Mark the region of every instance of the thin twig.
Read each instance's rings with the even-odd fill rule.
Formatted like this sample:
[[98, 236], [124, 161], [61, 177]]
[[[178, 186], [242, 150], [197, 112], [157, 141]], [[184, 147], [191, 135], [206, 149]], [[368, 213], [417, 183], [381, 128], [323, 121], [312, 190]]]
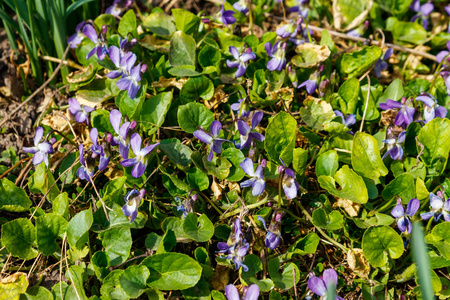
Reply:
[[0, 123], [0, 127], [4, 125], [6, 122], [8, 120], [18, 112], [24, 106], [39, 93], [55, 78], [63, 64], [63, 60], [64, 60], [70, 48], [71, 43], [69, 43], [63, 55], [62, 59], [60, 63], [54, 71], [53, 73], [43, 85], [42, 85], [34, 92], [23, 102], [13, 110], [10, 114], [6, 115], [2, 121]]
[[26, 158], [25, 158], [16, 163], [15, 165], [10, 168], [2, 174], [0, 175], [0, 179], [4, 177], [18, 166], [24, 162], [31, 159], [33, 157], [28, 157]]

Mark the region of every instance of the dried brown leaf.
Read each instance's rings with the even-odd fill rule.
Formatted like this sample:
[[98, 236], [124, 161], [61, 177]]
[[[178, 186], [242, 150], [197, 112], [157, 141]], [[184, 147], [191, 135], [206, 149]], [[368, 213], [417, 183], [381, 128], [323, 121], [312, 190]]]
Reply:
[[360, 277], [367, 278], [370, 272], [370, 265], [365, 257], [363, 253], [363, 250], [358, 248], [353, 248], [355, 249], [350, 249], [347, 254], [347, 261], [349, 266], [351, 270], [360, 276]]

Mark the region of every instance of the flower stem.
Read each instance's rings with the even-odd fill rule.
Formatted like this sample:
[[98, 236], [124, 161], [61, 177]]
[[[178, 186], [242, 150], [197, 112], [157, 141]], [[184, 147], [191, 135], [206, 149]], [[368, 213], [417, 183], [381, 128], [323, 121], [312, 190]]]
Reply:
[[397, 196], [393, 196], [385, 205], [378, 209], [378, 212], [382, 213], [383, 212], [391, 206], [392, 206], [392, 202], [394, 202]]
[[[220, 219], [225, 219], [240, 213], [242, 210], [242, 208], [238, 208], [221, 216]], [[268, 198], [267, 195], [264, 199], [256, 203], [248, 205], [247, 208], [250, 209], [258, 207], [268, 202]]]

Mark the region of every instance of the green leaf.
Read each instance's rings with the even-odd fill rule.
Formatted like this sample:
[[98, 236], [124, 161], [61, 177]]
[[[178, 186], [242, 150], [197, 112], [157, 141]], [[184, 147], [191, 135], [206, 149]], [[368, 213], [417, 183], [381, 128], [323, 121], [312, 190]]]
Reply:
[[180, 31], [176, 31], [173, 35], [170, 41], [169, 59], [170, 63], [173, 67], [185, 65], [190, 65], [195, 66], [196, 62], [196, 52], [195, 54], [196, 47], [196, 43], [194, 39], [190, 36]]
[[140, 125], [143, 129], [148, 131], [148, 135], [150, 135], [157, 131], [160, 126], [164, 123], [166, 115], [169, 109], [173, 99], [173, 92], [172, 91], [160, 93], [146, 100], [143, 105], [142, 110], [140, 113], [140, 118], [141, 122]]
[[[422, 227], [419, 223], [414, 223], [412, 230], [411, 243], [414, 259], [417, 264], [417, 270], [418, 280], [422, 294], [423, 299], [428, 300], [434, 299], [434, 295], [432, 282], [432, 278], [430, 270], [430, 260], [427, 251], [427, 247], [424, 241], [424, 235]], [[440, 283], [439, 278], [436, 280]], [[438, 291], [443, 287], [441, 287]]]
[[324, 209], [321, 208], [314, 210], [312, 217], [313, 219], [313, 223], [315, 226], [329, 230], [336, 230], [342, 228], [343, 222], [343, 217], [342, 215], [339, 211], [333, 210], [329, 215]]
[[401, 80], [402, 79], [397, 78], [387, 87], [382, 96], [378, 99], [377, 104], [378, 108], [380, 103], [385, 103], [387, 99], [390, 99], [395, 101], [399, 101], [404, 95], [404, 91], [403, 84]]
[[423, 27], [423, 26], [416, 22], [411, 22], [397, 21], [394, 26], [392, 32], [393, 37], [396, 42], [405, 43], [409, 43], [417, 45], [425, 44], [427, 37], [427, 31]]
[[69, 222], [67, 228], [67, 239], [70, 246], [78, 249], [82, 249], [82, 246], [87, 242], [89, 238], [88, 234], [91, 227], [93, 223], [93, 219], [92, 208], [80, 212], [73, 217]]
[[198, 57], [199, 62], [203, 69], [207, 67], [212, 66], [216, 67], [220, 61], [222, 57], [220, 51], [216, 48], [212, 46], [208, 45], [204, 45], [200, 51]]
[[115, 88], [110, 85], [114, 82], [107, 78], [103, 78], [101, 79], [95, 79], [89, 84], [78, 90], [75, 95], [78, 100], [82, 102], [92, 103], [93, 104], [88, 106], [91, 106], [101, 103], [109, 99], [114, 97], [116, 94]]
[[53, 212], [54, 213], [65, 218], [66, 220], [69, 216], [69, 204], [67, 191], [57, 196], [52, 204], [52, 208]]
[[16, 272], [0, 281], [0, 295], [3, 295], [4, 299], [8, 299], [15, 300], [19, 299], [19, 295], [25, 293], [29, 284], [28, 278], [26, 274], [20, 272]]
[[201, 191], [208, 189], [209, 185], [209, 180], [208, 176], [199, 169], [197, 168], [191, 168], [186, 175], [186, 178], [189, 185], [193, 188], [199, 189]]
[[91, 111], [90, 117], [91, 123], [93, 127], [98, 129], [100, 135], [105, 133], [107, 132], [111, 133], [115, 131], [114, 130], [110, 122], [109, 115], [109, 111], [101, 109], [97, 109], [92, 112]]
[[184, 299], [189, 300], [210, 300], [211, 298], [211, 293], [209, 289], [209, 285], [206, 281], [206, 280], [202, 278], [195, 286], [188, 289], [183, 290], [182, 293], [184, 297]]
[[338, 102], [340, 103], [341, 110], [343, 114], [355, 114], [357, 105], [359, 100], [360, 84], [358, 79], [354, 77], [350, 77], [339, 87], [338, 94], [343, 101]]
[[143, 78], [140, 83], [140, 88], [135, 98], [131, 99], [128, 94], [126, 90], [119, 93], [118, 97], [116, 97], [115, 102], [119, 109], [122, 114], [127, 116], [131, 119], [138, 119], [140, 114], [142, 111], [143, 104], [145, 100], [146, 93], [147, 87], [147, 81]]
[[98, 279], [103, 280], [110, 272], [110, 265], [109, 258], [106, 252], [104, 251], [99, 251], [95, 252], [91, 259], [93, 268], [96, 275]]
[[0, 181], [0, 210], [12, 212], [23, 212], [27, 211], [31, 207], [32, 203], [24, 189], [18, 187], [11, 181], [6, 178], [2, 178]]
[[200, 279], [202, 271], [202, 266], [193, 259], [187, 255], [179, 253], [165, 253], [151, 256], [146, 258], [141, 264], [148, 267], [150, 271], [150, 276], [147, 283], [150, 287], [156, 288], [162, 290], [183, 290], [194, 286]]
[[229, 168], [229, 173], [227, 179], [227, 180], [233, 182], [240, 181], [245, 175], [245, 173], [240, 166], [240, 164], [245, 158], [244, 154], [238, 149], [235, 148], [235, 147], [231, 147], [226, 149], [222, 152], [221, 157], [226, 158], [232, 165], [230, 169]]
[[445, 259], [450, 260], [450, 222], [445, 222], [436, 225], [428, 235], [426, 236], [425, 241], [429, 244], [433, 244], [439, 251], [439, 252]]
[[293, 151], [293, 160], [292, 162], [294, 171], [297, 175], [301, 176], [305, 174], [307, 164], [308, 156], [308, 151], [304, 149], [300, 148], [295, 148]]
[[198, 102], [200, 99], [207, 100], [211, 99], [214, 94], [214, 86], [211, 80], [202, 75], [198, 77], [191, 77], [182, 87], [180, 93], [180, 100], [182, 104], [186, 104], [190, 102]]
[[99, 236], [101, 240], [107, 254], [108, 254], [111, 266], [115, 266], [122, 263], [129, 257], [132, 244], [131, 232], [129, 227], [121, 227], [117, 228], [113, 228], [101, 233]]
[[120, 285], [127, 294], [132, 298], [136, 298], [143, 294], [146, 289], [146, 282], [150, 274], [148, 268], [144, 265], [132, 265], [123, 272], [119, 278]]
[[388, 258], [395, 259], [399, 258], [403, 254], [404, 248], [403, 240], [397, 232], [393, 228], [386, 226], [369, 227], [364, 233], [362, 241], [362, 247], [364, 255], [373, 267], [381, 267], [385, 266], [388, 261]]
[[226, 179], [230, 173], [230, 168], [231, 170], [232, 165], [226, 158], [222, 157], [215, 157], [210, 161], [208, 161], [208, 157], [204, 155], [203, 159], [203, 163], [205, 167], [208, 171], [208, 173], [216, 177], [221, 180]]
[[[167, 229], [162, 238], [160, 238], [159, 242], [158, 240], [159, 244], [156, 250], [156, 254], [159, 254], [169, 252], [174, 248], [177, 243], [176, 235], [175, 234], [173, 230], [169, 229]], [[146, 241], [147, 243], [147, 238]]]
[[[25, 294], [21, 295], [20, 299], [25, 300], [23, 299], [32, 300], [53, 300], [53, 296], [51, 292], [49, 290], [42, 286], [34, 286], [28, 288]], [[11, 298], [5, 298], [8, 299], [13, 299]], [[0, 294], [1, 292], [1, 287], [0, 289]]]
[[101, 295], [105, 297], [108, 299], [121, 300], [125, 300], [130, 298], [120, 284], [120, 278], [121, 276], [125, 271], [121, 269], [116, 269], [111, 272], [103, 281], [103, 283], [100, 288]]
[[[112, 211], [108, 211], [109, 221], [106, 217], [103, 209], [99, 209], [95, 212], [94, 217], [94, 222], [92, 226], [91, 230], [97, 233], [99, 233], [118, 227], [139, 228], [143, 228], [147, 220], [147, 215], [144, 215], [140, 210], [134, 222], [130, 223], [130, 220], [124, 215], [122, 211], [122, 207], [116, 203], [111, 204]], [[108, 195], [112, 194], [107, 194], [104, 199], [107, 199]], [[119, 197], [122, 198], [123, 194]], [[117, 181], [120, 182], [120, 180]]]
[[330, 176], [334, 176], [339, 166], [338, 153], [334, 150], [329, 150], [318, 157], [316, 161], [316, 173], [317, 177], [321, 176], [322, 175]]
[[364, 46], [361, 50], [350, 53], [344, 53], [340, 62], [338, 66], [341, 72], [345, 75], [351, 77], [357, 77], [361, 75], [380, 58], [382, 54], [382, 50], [377, 46]]
[[[293, 263], [286, 263], [283, 267], [280, 274], [281, 266], [280, 261], [276, 258], [270, 260], [268, 264], [268, 268], [269, 274], [275, 285], [277, 287], [281, 289], [286, 290], [291, 289], [299, 281], [300, 277], [300, 272], [297, 266]], [[295, 277], [293, 276], [295, 271]], [[296, 279], [294, 283], [294, 278]]]
[[387, 185], [382, 192], [382, 196], [384, 200], [388, 200], [397, 195], [402, 199], [404, 204], [408, 203], [410, 199], [415, 198], [415, 187], [414, 178], [411, 174], [407, 173], [403, 173], [398, 176]]
[[332, 106], [328, 103], [319, 99], [313, 98], [308, 100], [305, 107], [300, 107], [300, 114], [303, 120], [306, 124], [314, 129], [320, 130], [324, 130], [326, 126], [332, 119], [336, 117], [333, 110]]
[[188, 167], [191, 162], [191, 158], [192, 150], [187, 146], [183, 144], [176, 138], [161, 140], [159, 147], [167, 156], [172, 162], [181, 167]]
[[257, 273], [261, 272], [263, 270], [263, 266], [260, 258], [254, 254], [249, 254], [245, 256], [244, 264], [249, 268], [247, 272], [242, 272], [241, 277], [245, 284], [249, 286], [252, 284], [256, 284], [259, 288], [261, 292], [267, 292], [273, 289], [274, 287], [272, 280], [268, 279], [259, 280], [257, 277]]
[[319, 236], [316, 233], [313, 232], [309, 233], [304, 237], [298, 239], [292, 244], [291, 244], [287, 250], [286, 254], [285, 254], [279, 258], [283, 261], [286, 261], [297, 255], [304, 255], [311, 254], [315, 253], [320, 240]]
[[23, 218], [18, 218], [2, 225], [1, 230], [1, 240], [2, 244], [8, 251], [12, 255], [25, 260], [33, 259], [38, 255], [38, 251], [31, 247], [36, 244], [36, 231], [33, 225], [30, 220]]
[[32, 177], [30, 181], [30, 189], [37, 190], [44, 195], [46, 194], [47, 200], [52, 203], [55, 198], [60, 194], [58, 187], [55, 183], [55, 180], [51, 171], [46, 167], [44, 163], [40, 163], [36, 168], [36, 170]]
[[174, 16], [170, 16], [162, 12], [154, 12], [144, 19], [143, 26], [145, 27], [155, 34], [162, 36], [169, 36], [175, 32], [176, 28], [174, 22]]
[[126, 36], [130, 33], [134, 36], [132, 37], [138, 38], [139, 36], [137, 32], [137, 24], [136, 15], [134, 11], [135, 10], [128, 10], [122, 17], [119, 23], [118, 30], [119, 34], [125, 37]]
[[172, 68], [168, 70], [168, 73], [173, 76], [180, 77], [189, 77], [201, 75], [201, 73], [200, 73], [195, 70], [195, 66], [189, 65], [181, 65]]
[[170, 230], [174, 232], [178, 241], [185, 240], [191, 241], [185, 233], [183, 229], [183, 226], [184, 220], [176, 217], [167, 217], [162, 223], [161, 225], [161, 229], [166, 232]]
[[201, 103], [192, 102], [185, 105], [181, 105], [178, 109], [177, 118], [178, 118], [178, 122], [181, 128], [188, 133], [192, 133], [199, 128], [203, 128], [204, 130], [208, 130], [210, 125], [214, 119], [214, 114], [209, 110]]
[[171, 9], [172, 13], [176, 25], [176, 29], [181, 31], [186, 34], [191, 34], [197, 31], [200, 24], [201, 19], [197, 16], [191, 12], [188, 11], [184, 9]]
[[[357, 174], [346, 165], [344, 165], [340, 170], [335, 173], [334, 178], [330, 176], [324, 175], [318, 177], [318, 180], [321, 187], [325, 189], [331, 194], [337, 197], [349, 200], [354, 202], [362, 204], [368, 202], [368, 192], [366, 186], [362, 177]], [[335, 185], [336, 181], [342, 189], [338, 190]]]
[[380, 176], [384, 176], [388, 174], [388, 170], [384, 164], [381, 158], [377, 141], [372, 135], [361, 132], [357, 132], [354, 137], [353, 144], [351, 159], [352, 159], [352, 165], [355, 171], [364, 176], [373, 180], [377, 180]]
[[214, 234], [214, 225], [204, 213], [199, 217], [194, 213], [189, 213], [184, 220], [183, 229], [186, 235], [190, 238], [198, 242], [207, 242]]
[[282, 111], [277, 114], [270, 122], [266, 130], [266, 134], [264, 143], [264, 147], [270, 159], [279, 164], [281, 164], [280, 159], [281, 157], [286, 165], [290, 165], [293, 159], [293, 150], [295, 146], [297, 127], [297, 121], [290, 115]]
[[423, 154], [421, 155], [421, 159], [427, 167], [430, 174], [434, 176], [440, 175], [443, 171], [446, 165], [450, 149], [450, 120], [448, 119], [436, 118], [427, 123], [420, 131], [418, 136], [418, 140], [424, 147]]
[[50, 213], [36, 218], [36, 231], [37, 245], [38, 249], [43, 255], [48, 256], [53, 255], [56, 251], [60, 252], [60, 248], [55, 240], [59, 237], [62, 238], [67, 229], [68, 223], [64, 218], [54, 213]]
[[86, 297], [85, 290], [83, 284], [83, 276], [85, 272], [85, 271], [81, 266], [75, 265], [73, 265], [66, 271], [65, 276], [72, 283], [68, 288], [68, 292], [73, 295], [70, 296], [73, 296], [68, 298], [71, 299], [78, 299], [85, 300], [89, 299]]

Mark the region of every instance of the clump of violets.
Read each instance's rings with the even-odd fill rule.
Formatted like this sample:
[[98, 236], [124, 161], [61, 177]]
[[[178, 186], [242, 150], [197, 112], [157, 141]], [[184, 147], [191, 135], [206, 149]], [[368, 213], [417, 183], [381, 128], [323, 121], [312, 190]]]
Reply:
[[224, 0], [220, 11], [217, 13], [216, 18], [218, 20], [225, 25], [231, 25], [235, 23], [236, 22], [236, 18], [234, 17], [234, 13], [236, 13], [232, 10], [225, 10], [225, 8], [224, 8], [226, 0]]
[[236, 75], [235, 73], [236, 78], [238, 78], [244, 75], [246, 71], [248, 63], [249, 60], [253, 60], [257, 58], [255, 53], [251, 51], [251, 48], [247, 48], [242, 54], [239, 54], [239, 52], [236, 47], [230, 45], [229, 50], [231, 54], [232, 54], [235, 59], [235, 61], [233, 61], [227, 60], [227, 66], [231, 68], [237, 68]]
[[216, 120], [212, 122], [210, 126], [211, 134], [208, 133], [202, 129], [194, 131], [193, 135], [197, 138], [204, 143], [208, 144], [210, 148], [210, 151], [208, 157], [208, 161], [212, 161], [213, 157], [213, 152], [217, 153], [215, 154], [220, 154], [222, 151], [222, 143], [228, 140], [226, 140], [218, 137], [220, 132], [222, 128], [222, 124], [218, 121], [216, 121]]
[[404, 143], [406, 136], [406, 131], [403, 131], [396, 137], [393, 135], [389, 138], [382, 141], [387, 144], [387, 149], [386, 153], [382, 156], [383, 160], [388, 154], [394, 160], [401, 160], [403, 157], [403, 153], [404, 153], [402, 145]]
[[417, 95], [416, 100], [423, 102], [425, 106], [424, 109], [424, 122], [427, 123], [437, 117], [444, 118], [447, 114], [447, 109], [444, 107], [439, 105], [436, 98], [432, 96], [432, 95], [428, 93], [422, 92], [418, 97]]
[[115, 109], [111, 111], [109, 116], [110, 122], [116, 134], [111, 141], [111, 146], [119, 146], [119, 152], [124, 159], [128, 159], [129, 147], [129, 132], [135, 128], [137, 122], [124, 122], [121, 126], [122, 119], [122, 115], [119, 110]]
[[94, 175], [94, 162], [92, 157], [90, 156], [84, 157], [84, 148], [82, 144], [80, 144], [79, 147], [79, 152], [80, 156], [79, 159], [81, 164], [80, 168], [77, 171], [77, 175], [80, 179], [85, 180], [89, 182], [92, 182], [91, 178], [92, 179]]
[[381, 77], [381, 72], [387, 69], [388, 67], [388, 65], [387, 60], [391, 57], [393, 53], [393, 49], [391, 48], [390, 48], [384, 53], [383, 57], [378, 59], [373, 69], [375, 74], [377, 78]]
[[411, 218], [415, 215], [418, 210], [420, 206], [420, 202], [416, 197], [410, 200], [407, 205], [406, 212], [402, 204], [402, 201], [399, 197], [397, 200], [397, 204], [391, 212], [391, 215], [397, 219], [397, 225], [400, 231], [403, 232], [411, 233], [412, 227]]
[[[344, 125], [350, 129], [350, 127], [356, 123], [356, 115], [354, 114], [348, 114], [346, 118], [342, 112], [338, 110], [334, 110], [334, 112], [336, 116], [341, 118], [343, 126]], [[348, 133], [353, 135], [354, 134], [353, 131], [350, 130]]]
[[249, 248], [249, 244], [245, 239], [243, 233], [241, 229], [241, 220], [237, 217], [234, 223], [233, 222], [233, 227], [227, 242], [219, 242], [217, 246], [219, 250], [219, 253], [228, 254], [224, 259], [232, 259], [235, 265], [235, 269], [238, 270], [241, 266], [244, 272], [248, 272], [248, 267], [244, 263], [245, 257], [247, 253]]
[[69, 37], [68, 41], [68, 44], [71, 43], [70, 48], [73, 49], [77, 48], [77, 47], [82, 41], [85, 37], [85, 36], [82, 31], [83, 26], [85, 25], [85, 21], [83, 21], [77, 25], [76, 28], [76, 33]]
[[282, 186], [286, 196], [288, 199], [292, 199], [296, 197], [298, 192], [299, 186], [295, 179], [295, 174], [293, 170], [287, 167], [282, 159], [280, 159], [280, 160], [282, 164], [283, 165], [278, 167], [278, 171], [281, 177], [282, 182]]
[[247, 0], [239, 0], [233, 4], [233, 8], [238, 11], [245, 15], [249, 10], [247, 3]]
[[252, 187], [252, 195], [255, 196], [261, 195], [265, 189], [265, 181], [263, 175], [263, 169], [267, 163], [263, 159], [262, 163], [257, 167], [256, 172], [253, 165], [253, 161], [249, 158], [245, 158], [240, 164], [240, 166], [245, 173], [251, 177], [251, 178], [245, 181], [240, 184], [241, 187]]
[[49, 161], [48, 160], [48, 154], [50, 154], [54, 152], [52, 145], [52, 143], [45, 141], [41, 142], [42, 138], [43, 138], [44, 130], [42, 127], [37, 127], [35, 133], [34, 142], [34, 146], [32, 147], [23, 147], [24, 152], [33, 154], [33, 158], [32, 159], [33, 165], [37, 165], [43, 162], [43, 160], [45, 164], [48, 168]]
[[263, 112], [259, 111], [258, 111], [253, 114], [253, 115], [251, 123], [251, 127], [245, 122], [242, 120], [238, 120], [237, 123], [238, 130], [240, 134], [240, 143], [241, 144], [237, 145], [239, 149], [250, 148], [250, 147], [252, 143], [253, 139], [260, 141], [262, 141], [266, 138], [261, 133], [253, 131], [259, 124], [263, 117]]
[[273, 46], [270, 42], [265, 43], [265, 48], [267, 53], [272, 59], [267, 63], [267, 67], [270, 71], [274, 71], [275, 70], [279, 71], [283, 70], [286, 66], [286, 56], [285, 58], [286, 52], [287, 44], [284, 42], [277, 41]]
[[[326, 269], [321, 277], [311, 276], [308, 281], [308, 286], [311, 291], [322, 299], [325, 300], [327, 297], [328, 290], [333, 288], [334, 290], [337, 286], [338, 279], [336, 271], [333, 269]], [[336, 295], [336, 300], [344, 300], [344, 299]]]
[[105, 14], [110, 14], [117, 17], [120, 16], [121, 13], [133, 3], [133, 1], [131, 0], [114, 0], [113, 4], [110, 6], [105, 10]]
[[90, 113], [96, 109], [86, 106], [81, 106], [79, 102], [74, 98], [70, 98], [68, 101], [69, 107], [69, 111], [74, 117], [76, 121], [76, 122], [81, 123], [86, 122], [87, 125], [89, 125], [89, 113]]
[[433, 4], [429, 2], [422, 5], [421, 6], [420, 0], [413, 0], [410, 6], [410, 9], [417, 13], [413, 16], [410, 21], [414, 22], [419, 18], [421, 18], [423, 27], [427, 31], [428, 27], [429, 22], [428, 17], [433, 10], [434, 10], [434, 6]]
[[193, 212], [194, 205], [198, 198], [198, 196], [197, 194], [193, 194], [192, 197], [189, 193], [187, 200], [186, 198], [183, 202], [179, 197], [176, 197], [175, 199], [178, 203], [177, 207], [176, 205], [177, 211], [182, 211], [183, 215], [182, 216], [183, 220], [188, 214]]
[[122, 211], [127, 218], [129, 218], [131, 224], [136, 218], [138, 213], [138, 209], [145, 194], [145, 189], [142, 189], [138, 191], [135, 189], [133, 189], [127, 193], [124, 198], [126, 204], [122, 207]]
[[273, 213], [271, 222], [268, 228], [266, 225], [265, 219], [260, 216], [258, 216], [258, 220], [260, 220], [263, 224], [264, 228], [266, 229], [267, 233], [265, 240], [265, 245], [268, 249], [273, 250], [277, 248], [280, 242], [281, 238], [281, 220], [283, 216], [283, 214], [278, 212], [274, 212], [276, 213]]
[[395, 109], [399, 109], [396, 116], [394, 121], [395, 125], [405, 128], [411, 123], [414, 121], [415, 108], [410, 106], [411, 102], [412, 101], [408, 101], [406, 97], [402, 97], [401, 102], [399, 102], [389, 99], [387, 99], [385, 103], [380, 103], [380, 108], [384, 110]]
[[427, 220], [434, 216], [435, 221], [437, 221], [443, 216], [445, 221], [450, 222], [450, 198], [446, 200], [445, 199], [445, 195], [442, 191], [438, 191], [436, 195], [430, 192], [430, 204], [431, 208], [430, 212], [423, 213], [422, 212], [421, 217], [423, 220]]
[[133, 166], [131, 173], [134, 178], [138, 178], [143, 175], [147, 166], [148, 160], [148, 156], [160, 143], [156, 143], [143, 148], [141, 148], [142, 140], [141, 136], [137, 133], [135, 133], [131, 136], [130, 143], [131, 147], [135, 157], [130, 159], [124, 159], [120, 164], [125, 167], [129, 167]]
[[88, 59], [96, 53], [99, 60], [103, 60], [106, 56], [108, 53], [108, 47], [106, 42], [106, 38], [107, 26], [103, 24], [100, 35], [97, 34], [97, 32], [93, 26], [89, 24], [86, 24], [83, 28], [83, 34], [89, 38], [95, 45], [95, 47], [86, 55], [86, 59]]
[[255, 284], [253, 284], [248, 287], [244, 287], [243, 296], [243, 298], [239, 297], [239, 293], [237, 289], [234, 285], [230, 284], [228, 284], [225, 288], [225, 293], [227, 300], [242, 300], [240, 299], [247, 300], [257, 300], [259, 296], [260, 292], [259, 287]]
[[[445, 62], [444, 60], [443, 66], [446, 66], [446, 64], [450, 63], [450, 41], [447, 41], [446, 46], [447, 46], [447, 50], [440, 51], [436, 56], [436, 60], [439, 64], [440, 63], [445, 59], [447, 60]], [[450, 24], [449, 27], [450, 29]]]
[[245, 102], [246, 99], [240, 99], [239, 98], [238, 103], [235, 103], [230, 106], [232, 110], [238, 113], [238, 118], [248, 118], [250, 114], [250, 111], [248, 106]]

